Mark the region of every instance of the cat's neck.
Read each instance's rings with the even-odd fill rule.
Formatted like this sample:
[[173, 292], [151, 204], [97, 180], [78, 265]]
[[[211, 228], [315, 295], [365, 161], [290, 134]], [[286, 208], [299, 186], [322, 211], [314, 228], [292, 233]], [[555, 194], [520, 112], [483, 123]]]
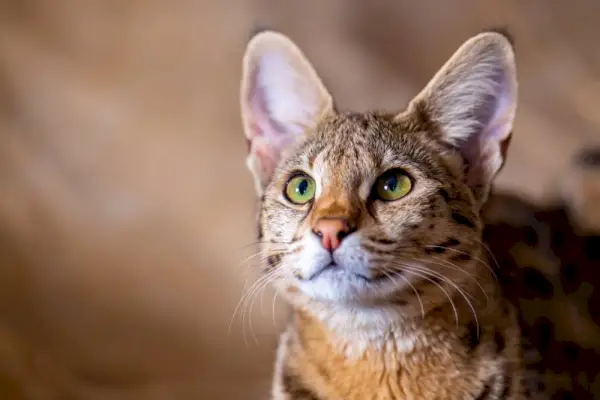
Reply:
[[404, 353], [411, 353], [418, 350], [418, 346], [425, 343], [429, 346], [441, 340], [449, 334], [454, 334], [459, 326], [464, 326], [472, 322], [478, 324], [497, 305], [497, 296], [493, 287], [484, 296], [470, 296], [469, 304], [457, 293], [453, 301], [430, 305], [426, 312], [407, 312], [406, 308], [393, 305], [387, 305], [376, 307], [354, 307], [310, 302], [295, 308], [295, 323], [299, 331], [317, 333], [335, 348], [346, 356], [352, 358], [363, 357], [366, 352], [372, 351], [376, 353], [386, 349], [399, 356]]

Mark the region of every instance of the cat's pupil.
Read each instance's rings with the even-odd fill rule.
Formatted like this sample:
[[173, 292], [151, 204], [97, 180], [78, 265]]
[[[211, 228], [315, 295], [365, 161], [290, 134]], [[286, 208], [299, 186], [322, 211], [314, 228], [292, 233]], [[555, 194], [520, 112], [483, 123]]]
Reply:
[[387, 178], [384, 185], [384, 190], [391, 192], [397, 191], [396, 190], [398, 185], [398, 181], [396, 177], [394, 176]]
[[304, 179], [297, 185], [296, 192], [300, 195], [302, 196], [306, 194], [308, 187], [308, 180]]

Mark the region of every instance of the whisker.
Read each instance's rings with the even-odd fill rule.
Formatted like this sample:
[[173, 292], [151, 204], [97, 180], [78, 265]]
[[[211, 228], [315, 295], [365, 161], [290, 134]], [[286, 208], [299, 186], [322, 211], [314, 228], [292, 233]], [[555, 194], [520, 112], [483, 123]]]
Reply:
[[275, 244], [286, 245], [288, 246], [296, 242], [294, 241], [285, 241], [265, 240], [256, 240], [258, 241], [251, 242], [239, 248], [241, 250], [248, 248], [248, 247], [260, 244]]
[[248, 289], [244, 291], [242, 296], [237, 304], [231, 319], [228, 330], [228, 334], [231, 334], [231, 329], [235, 320], [237, 313], [240, 312], [242, 319], [242, 327], [243, 331], [244, 341], [247, 346], [247, 341], [245, 335], [245, 310], [248, 299], [257, 286], [261, 284], [264, 280], [268, 280], [272, 274], [273, 274], [278, 270], [274, 270], [269, 273], [262, 276], [251, 285]]
[[[420, 305], [423, 320], [425, 318], [425, 314], [424, 305], [420, 296], [414, 285], [405, 277], [399, 274], [397, 274], [398, 277], [403, 279], [412, 289], [413, 290], [418, 301]], [[385, 270], [381, 271], [390, 279], [395, 286], [397, 286], [397, 282], [393, 279], [393, 275], [388, 274]]]
[[280, 290], [276, 289], [273, 297], [271, 310], [272, 312], [272, 318], [273, 326], [276, 326], [275, 309], [276, 301]]
[[248, 263], [249, 261], [254, 259], [259, 256], [264, 255], [263, 251], [259, 251], [249, 256], [243, 260], [238, 264], [236, 268], [238, 268], [244, 264]]
[[[494, 274], [494, 278], [496, 278], [495, 274], [492, 268], [485, 262], [480, 258], [476, 257], [469, 253], [464, 251], [449, 247], [437, 245], [427, 245], [424, 247], [431, 248], [438, 248], [454, 252], [460, 254], [468, 255], [469, 256], [473, 259], [486, 267]], [[482, 243], [480, 242], [480, 244], [484, 244]]]
[[238, 269], [243, 263], [247, 263], [251, 260], [256, 260], [256, 257], [262, 255], [265, 257], [260, 258], [259, 262], [263, 262], [268, 259], [269, 256], [278, 255], [284, 256], [289, 254], [293, 252], [295, 250], [291, 250], [287, 251], [286, 249], [282, 250], [274, 249], [269, 249], [269, 250], [265, 252], [261, 251], [251, 255], [237, 265]]
[[408, 265], [402, 264], [397, 265], [402, 268], [402, 271], [410, 273], [417, 276], [430, 282], [439, 288], [445, 295], [448, 299], [453, 310], [457, 327], [459, 326], [459, 322], [458, 311], [451, 297], [447, 291], [443, 287], [443, 286], [427, 276], [425, 273], [417, 271], [411, 269], [412, 267]]
[[242, 322], [244, 337], [245, 342], [247, 342], [246, 335], [245, 336], [246, 321], [248, 321], [248, 327], [250, 331], [252, 337], [255, 343], [258, 344], [258, 341], [254, 332], [252, 321], [253, 304], [258, 294], [262, 292], [269, 284], [274, 279], [276, 279], [275, 273], [266, 279], [262, 280], [260, 284], [256, 285], [254, 289], [247, 297], [243, 308], [242, 317]]
[[441, 258], [430, 256], [436, 260], [443, 263], [439, 263], [435, 261], [431, 261], [433, 264], [449, 268], [463, 273], [475, 283], [481, 291], [485, 297], [487, 302], [489, 301], [489, 297], [482, 284], [477, 280], [476, 276], [461, 268], [457, 265], [452, 263], [448, 260]]
[[[443, 278], [445, 282], [449, 284], [456, 289], [459, 294], [464, 298], [472, 313], [475, 320], [476, 325], [477, 329], [477, 334], [479, 338], [480, 327], [478, 317], [475, 308], [471, 302], [468, 297], [472, 297], [462, 289], [455, 283], [449, 278], [444, 275], [425, 267], [421, 267], [421, 268], [410, 265], [407, 267], [419, 269], [421, 272], [428, 273], [435, 273], [438, 277]], [[422, 261], [422, 262], [427, 260], [415, 260], [416, 262]]]
[[[426, 268], [426, 263], [431, 262], [430, 258], [424, 259], [418, 258], [420, 259], [413, 259], [413, 260], [423, 265], [417, 266], [411, 265], [412, 268], [417, 268], [423, 271], [426, 271], [433, 276], [437, 277], [452, 285], [455, 288], [460, 291], [461, 289], [454, 281], [444, 274], [438, 271], [433, 270], [427, 267]], [[475, 297], [468, 293], [464, 293], [473, 300], [475, 300]], [[440, 265], [435, 263], [433, 264]]]
[[235, 320], [235, 318], [239, 311], [242, 317], [242, 327], [244, 339], [246, 346], [248, 345], [246, 340], [245, 333], [244, 316], [246, 299], [249, 294], [254, 288], [264, 277], [263, 275], [248, 288], [249, 289], [244, 290], [242, 295], [235, 308], [229, 324], [228, 330], [228, 334], [231, 334], [231, 329]]
[[250, 292], [248, 296], [243, 309], [244, 311], [242, 314], [242, 321], [243, 327], [245, 327], [246, 315], [248, 316], [248, 325], [252, 336], [256, 344], [258, 344], [258, 341], [254, 333], [251, 316], [253, 308], [253, 305], [255, 301], [257, 296], [275, 279], [284, 272], [281, 269], [277, 268], [264, 275], [264, 276], [256, 282], [258, 283], [254, 285], [254, 289]]
[[[496, 258], [491, 250], [482, 240], [475, 238], [474, 240], [484, 248], [494, 263], [496, 267], [497, 271], [500, 271], [500, 266]], [[488, 268], [492, 274], [495, 279], [498, 280], [498, 278], [497, 274], [489, 264], [485, 264]]]

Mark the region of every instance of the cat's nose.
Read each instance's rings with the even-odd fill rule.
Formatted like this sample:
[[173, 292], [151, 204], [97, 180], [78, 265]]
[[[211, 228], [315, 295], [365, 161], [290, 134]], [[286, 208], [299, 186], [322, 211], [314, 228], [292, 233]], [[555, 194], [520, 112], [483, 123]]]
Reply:
[[333, 251], [340, 247], [342, 240], [352, 231], [346, 219], [342, 218], [322, 218], [315, 223], [312, 230], [321, 240], [323, 246], [326, 250]]

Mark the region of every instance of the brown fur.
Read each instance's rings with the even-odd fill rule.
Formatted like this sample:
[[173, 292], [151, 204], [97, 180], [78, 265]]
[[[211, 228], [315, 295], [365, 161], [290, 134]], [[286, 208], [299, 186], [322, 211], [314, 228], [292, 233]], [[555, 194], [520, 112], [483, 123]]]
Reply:
[[[486, 268], [471, 271], [478, 274], [477, 281], [486, 288], [488, 300], [472, 282], [464, 281], [464, 272], [454, 277], [456, 282], [463, 278], [462, 287], [481, 304], [476, 311], [480, 326], [478, 333], [469, 305], [456, 293], [452, 294], [459, 320], [457, 329], [452, 305], [447, 302], [435, 309], [446, 297], [432, 281], [422, 280], [416, 287], [425, 303], [426, 320], [422, 319], [414, 293], [410, 290], [394, 294], [395, 307], [413, 318], [404, 318], [400, 327], [390, 327], [388, 334], [403, 337], [418, 335], [422, 339], [409, 351], [396, 349], [396, 341], [384, 339], [385, 350], [375, 346], [366, 348], [356, 357], [347, 357], [348, 344], [339, 344], [336, 333], [308, 313], [300, 312], [296, 317], [288, 338], [287, 359], [278, 372], [285, 378], [280, 387], [289, 391], [284, 383], [312, 391], [311, 398], [322, 399], [407, 398], [464, 398], [466, 392], [476, 396], [489, 390], [493, 393], [516, 390], [519, 385], [518, 335], [511, 323], [510, 310], [493, 302], [494, 281]], [[404, 163], [406, 168], [410, 165], [439, 182], [449, 181], [458, 172], [449, 166], [437, 168], [427, 163], [429, 157], [444, 150], [435, 142], [417, 134], [424, 130], [416, 118], [393, 121], [391, 117], [379, 114], [359, 116], [340, 115], [325, 122], [322, 129], [334, 143], [339, 139], [338, 153], [330, 153], [326, 158], [341, 161], [346, 175], [344, 180], [352, 182], [363, 168], [352, 159], [343, 165], [344, 153], [355, 145], [360, 150], [362, 140], [365, 146], [382, 139], [395, 130], [410, 133], [412, 129], [415, 136], [408, 136], [402, 146], [418, 149], [414, 158]], [[423, 209], [427, 223], [420, 223], [405, 240], [421, 245], [445, 243], [449, 231], [456, 230], [456, 238], [464, 237], [454, 250], [434, 255], [454, 264], [457, 257], [468, 251], [475, 258], [485, 258], [475, 243], [468, 240], [470, 229], [479, 233], [480, 225], [478, 216], [471, 211], [472, 202], [452, 201], [447, 205], [438, 193], [433, 202], [425, 196], [414, 199], [406, 208]], [[325, 193], [314, 205], [304, 224], [308, 224], [322, 216], [350, 215], [352, 207], [346, 196], [333, 192]], [[469, 199], [468, 192], [459, 187], [447, 187], [432, 184], [426, 188], [428, 195], [435, 194], [442, 189], [447, 190], [454, 196]], [[356, 223], [364, 229], [374, 222], [367, 208], [353, 213], [363, 219]], [[268, 219], [276, 205], [265, 199], [262, 214], [263, 227], [269, 229]], [[364, 126], [377, 128], [360, 132], [358, 143], [341, 135], [348, 131], [356, 132]], [[386, 221], [398, 210], [377, 210], [377, 220]], [[503, 337], [502, 355], [498, 358], [497, 336]], [[456, 380], [458, 373], [476, 377], [464, 381]], [[385, 239], [385, 233], [375, 226], [373, 235]], [[513, 377], [510, 382], [503, 381], [508, 369]], [[321, 150], [309, 148], [299, 150], [308, 154]], [[452, 213], [459, 215], [458, 220], [447, 221]], [[331, 183], [340, 192], [340, 183]], [[451, 277], [454, 272], [451, 268], [445, 275]], [[447, 292], [452, 292], [452, 287], [446, 287]], [[473, 260], [466, 260], [472, 264], [478, 264]], [[369, 243], [375, 247], [379, 243]]]
[[[242, 104], [245, 132], [250, 142], [249, 166], [255, 176], [257, 190], [261, 196], [260, 227], [261, 247], [268, 261], [264, 279], [274, 283], [294, 309], [294, 315], [278, 349], [273, 392], [274, 399], [521, 399], [533, 395], [542, 396], [552, 385], [531, 386], [539, 379], [528, 356], [535, 353], [536, 346], [523, 347], [521, 331], [531, 327], [518, 296], [530, 281], [511, 286], [510, 278], [520, 274], [523, 255], [516, 256], [520, 244], [503, 238], [504, 222], [494, 222], [496, 197], [486, 204], [491, 182], [503, 164], [512, 129], [516, 98], [514, 56], [509, 41], [496, 33], [482, 34], [464, 44], [403, 113], [348, 113], [335, 110], [332, 99], [301, 52], [284, 36], [268, 33], [252, 41], [245, 56]], [[326, 254], [313, 234], [315, 223], [324, 218], [342, 219], [354, 231], [331, 256]], [[403, 199], [383, 202], [374, 191], [374, 183], [385, 172], [399, 168], [410, 177], [414, 187]], [[314, 199], [300, 206], [285, 199], [285, 185], [300, 171], [313, 178], [318, 188]], [[482, 241], [485, 236], [493, 251]], [[500, 269], [494, 262], [500, 256]]]

